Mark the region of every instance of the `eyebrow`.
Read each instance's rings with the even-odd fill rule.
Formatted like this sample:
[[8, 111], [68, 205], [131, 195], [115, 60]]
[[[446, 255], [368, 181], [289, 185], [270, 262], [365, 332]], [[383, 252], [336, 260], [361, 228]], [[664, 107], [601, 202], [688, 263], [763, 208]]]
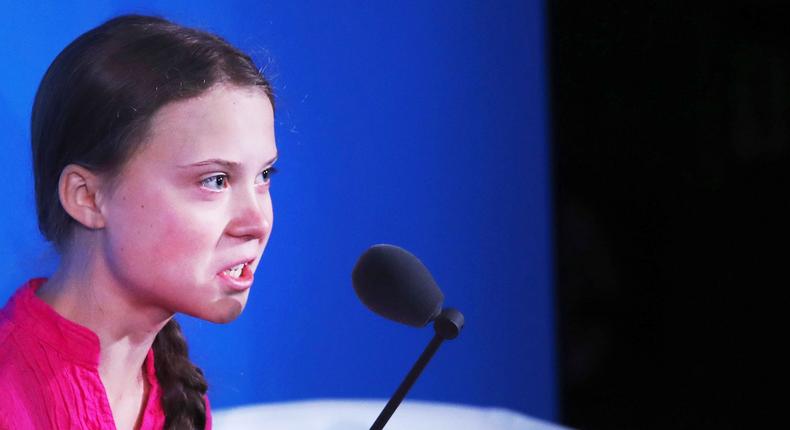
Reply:
[[[211, 166], [218, 165], [223, 166], [229, 169], [233, 169], [238, 167], [241, 163], [234, 161], [226, 160], [224, 159], [214, 158], [184, 165], [180, 165], [176, 167], [183, 168], [188, 168], [206, 166]], [[279, 159], [279, 154], [264, 164], [267, 166], [269, 166], [275, 163]]]

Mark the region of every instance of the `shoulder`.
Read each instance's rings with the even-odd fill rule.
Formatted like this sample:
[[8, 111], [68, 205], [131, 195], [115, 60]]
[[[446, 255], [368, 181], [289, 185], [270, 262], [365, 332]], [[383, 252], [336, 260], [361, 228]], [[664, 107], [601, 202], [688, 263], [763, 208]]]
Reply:
[[10, 372], [17, 372], [24, 368], [30, 368], [32, 363], [44, 355], [53, 353], [43, 346], [52, 344], [44, 341], [45, 337], [54, 333], [58, 333], [58, 327], [53, 324], [41, 324], [49, 317], [41, 310], [47, 306], [43, 303], [36, 303], [35, 291], [42, 283], [44, 279], [33, 279], [20, 287], [0, 310], [0, 387]]
[[17, 348], [13, 339], [12, 332], [18, 328], [14, 321], [10, 317], [7, 307], [0, 310], [0, 351], [3, 351], [0, 354], [0, 386], [2, 386], [5, 379], [4, 371], [8, 364], [17, 354]]
[[0, 404], [0, 408], [8, 408], [6, 396], [13, 396], [26, 389], [31, 382], [31, 371], [31, 364], [38, 355], [34, 346], [36, 336], [28, 330], [26, 325], [19, 322], [12, 310], [13, 305], [10, 303], [0, 310], [0, 390], [4, 395], [3, 400]]
[[2, 314], [0, 312], [0, 351], [5, 351], [0, 357], [0, 361], [2, 361], [2, 358], [8, 350], [7, 344], [9, 340], [10, 333], [12, 329], [12, 323], [3, 318]]
[[4, 307], [0, 308], [0, 351], [6, 351], [8, 350], [4, 347], [6, 343], [11, 330], [13, 326], [13, 321], [11, 321], [11, 317], [9, 309], [11, 303], [7, 303]]
[[[20, 328], [20, 321], [36, 317], [29, 315], [31, 312], [27, 305], [34, 293], [35, 289], [39, 287], [46, 279], [41, 278], [31, 280], [19, 287], [16, 291], [0, 309], [0, 351], [8, 351], [7, 346], [12, 340], [11, 333]], [[0, 354], [0, 359], [7, 354]]]
[[18, 352], [17, 332], [22, 329], [16, 317], [19, 313], [14, 310], [19, 292], [12, 297], [4, 307], [0, 308], [0, 352], [0, 372], [2, 372], [3, 364], [19, 355]]
[[[0, 383], [0, 392], [7, 393], [19, 384], [19, 375], [24, 363], [24, 355], [20, 350], [21, 346], [16, 340], [18, 337], [15, 332], [19, 330], [19, 326], [5, 316], [2, 310], [0, 310], [0, 352]], [[0, 402], [0, 408], [3, 408], [5, 402]]]

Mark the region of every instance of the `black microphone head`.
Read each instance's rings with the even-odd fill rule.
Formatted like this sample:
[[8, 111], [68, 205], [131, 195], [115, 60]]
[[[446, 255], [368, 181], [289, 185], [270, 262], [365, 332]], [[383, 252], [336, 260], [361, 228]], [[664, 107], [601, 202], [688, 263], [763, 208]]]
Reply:
[[386, 318], [415, 327], [423, 327], [435, 318], [441, 313], [444, 297], [429, 271], [416, 256], [403, 249], [393, 245], [382, 244], [372, 246], [360, 256], [352, 272], [353, 287], [361, 301], [374, 312]]

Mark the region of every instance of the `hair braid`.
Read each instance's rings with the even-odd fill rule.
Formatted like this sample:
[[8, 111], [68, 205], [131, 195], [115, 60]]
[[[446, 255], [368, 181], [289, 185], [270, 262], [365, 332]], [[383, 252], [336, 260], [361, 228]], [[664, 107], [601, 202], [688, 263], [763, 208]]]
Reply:
[[157, 335], [153, 344], [155, 361], [156, 375], [162, 390], [162, 405], [166, 416], [165, 429], [170, 430], [204, 430], [206, 421], [206, 407], [204, 397], [208, 387], [202, 371], [190, 361], [186, 342], [179, 325], [175, 319], [171, 319]]

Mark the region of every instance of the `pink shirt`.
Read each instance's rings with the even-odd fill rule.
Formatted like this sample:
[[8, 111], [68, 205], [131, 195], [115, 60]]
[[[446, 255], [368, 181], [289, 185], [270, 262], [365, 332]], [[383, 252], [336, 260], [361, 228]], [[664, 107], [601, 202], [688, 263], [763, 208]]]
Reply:
[[[116, 429], [106, 393], [98, 372], [100, 347], [98, 337], [90, 330], [62, 317], [34, 294], [46, 279], [33, 279], [21, 287], [0, 312], [0, 430], [60, 429]], [[149, 350], [145, 363], [145, 376], [151, 385], [143, 414], [140, 430], [158, 430], [164, 428], [165, 416], [161, 404], [161, 391], [155, 372], [153, 350]], [[211, 429], [210, 411], [207, 400], [207, 430]]]

